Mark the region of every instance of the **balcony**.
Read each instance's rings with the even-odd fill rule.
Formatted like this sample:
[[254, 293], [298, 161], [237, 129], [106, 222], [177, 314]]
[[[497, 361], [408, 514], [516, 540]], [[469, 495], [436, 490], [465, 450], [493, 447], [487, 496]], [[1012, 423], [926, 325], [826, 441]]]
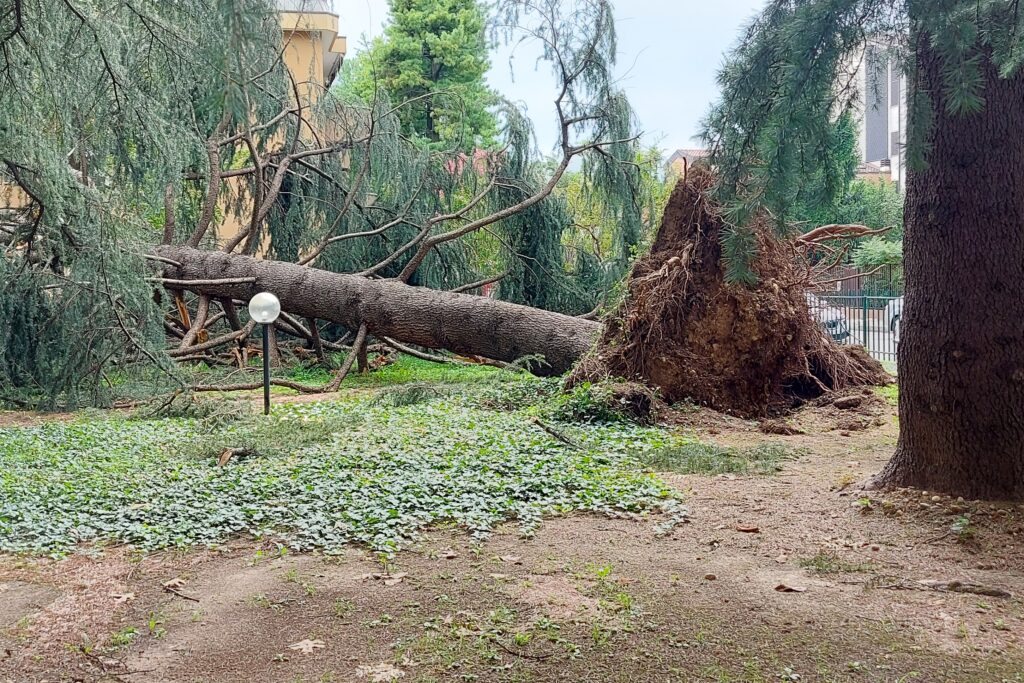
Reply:
[[305, 12], [335, 14], [332, 0], [277, 0], [277, 7], [280, 12]]
[[[322, 66], [322, 86], [329, 87], [342, 64], [347, 48], [346, 36], [339, 35], [338, 17], [334, 10], [332, 0], [277, 0], [276, 5], [279, 11], [281, 25], [292, 54], [286, 57], [293, 72], [297, 74], [307, 74], [314, 63]], [[309, 54], [309, 49], [315, 50], [316, 55]]]

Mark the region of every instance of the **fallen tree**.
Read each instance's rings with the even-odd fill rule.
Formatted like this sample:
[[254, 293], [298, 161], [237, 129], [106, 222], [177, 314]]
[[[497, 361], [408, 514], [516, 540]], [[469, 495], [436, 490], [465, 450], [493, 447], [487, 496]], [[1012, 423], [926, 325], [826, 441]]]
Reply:
[[[50, 152], [38, 154], [40, 131], [22, 126], [0, 165], [0, 182], [11, 181], [31, 201], [11, 220], [0, 221], [0, 310], [17, 325], [0, 343], [0, 383], [44, 395], [50, 406], [73, 403], [78, 387], [116, 387], [102, 372], [107, 364], [159, 366], [181, 391], [247, 389], [259, 383], [194, 386], [165, 362], [249, 366], [247, 339], [254, 326], [238, 309], [257, 290], [271, 290], [285, 305], [268, 353], [280, 360], [279, 340], [298, 339], [321, 366], [332, 366], [325, 349], [349, 351], [330, 383], [314, 387], [275, 377], [273, 382], [309, 393], [336, 389], [351, 368], [368, 369], [370, 340], [452, 351], [506, 362], [543, 355], [542, 372], [564, 373], [591, 348], [603, 328], [585, 319], [443, 290], [467, 290], [498, 281], [502, 297], [572, 313], [597, 312], [610, 286], [622, 278], [647, 221], [658, 217], [639, 178], [636, 121], [613, 75], [615, 32], [610, 0], [501, 0], [497, 18], [513, 35], [542, 41], [557, 85], [558, 150], [553, 165], [535, 159], [528, 122], [515, 108], [504, 109], [501, 145], [466, 158], [459, 145], [423, 146], [402, 137], [399, 112], [417, 102], [391, 102], [381, 93], [368, 102], [306, 97], [283, 64], [277, 31], [250, 44], [240, 36], [221, 36], [222, 14], [197, 0], [188, 3], [204, 21], [205, 58], [194, 62], [161, 42], [151, 45], [171, 63], [158, 81], [119, 79], [107, 64], [109, 53], [124, 52], [118, 73], [149, 75], [148, 61], [133, 58], [138, 51], [95, 49], [138, 31], [120, 30], [83, 39], [73, 8], [37, 2], [24, 26], [46, 29], [39, 35], [17, 29], [1, 42], [26, 58], [15, 82], [57, 83], [66, 96], [37, 100], [55, 106], [80, 100], [80, 70], [36, 59], [40, 46], [63, 41], [88, 56], [99, 83], [86, 93], [117, 126], [82, 118], [75, 108], [44, 113], [43, 118], [77, 123], [72, 131], [42, 138]], [[723, 286], [716, 232], [706, 231], [709, 243], [681, 238], [668, 220], [651, 256], [628, 284], [631, 297], [605, 333], [602, 351], [627, 362], [609, 365], [607, 374], [645, 381], [671, 400], [687, 397], [721, 408], [750, 412], [779, 408], [781, 397], [821, 392], [857, 381], [826, 363], [801, 372], [802, 361], [846, 358], [817, 336], [800, 288], [799, 257], [787, 245], [770, 252], [790, 265], [749, 290]], [[562, 238], [569, 221], [556, 192], [575, 163], [582, 163], [586, 200], [600, 202], [617, 233], [596, 237], [593, 254], [576, 248], [572, 266]], [[217, 1], [218, 10], [245, 9], [253, 37], [275, 8], [266, 0]], [[159, 263], [168, 296], [153, 304], [149, 282], [140, 277], [142, 255]], [[212, 77], [206, 63], [234, 49], [234, 37], [252, 54]], [[118, 27], [165, 24], [117, 2]], [[630, 302], [662, 310], [670, 317], [632, 326]], [[152, 93], [195, 93], [195, 98], [152, 106]], [[758, 322], [743, 307], [760, 296], [764, 305], [749, 310], [778, 314]], [[701, 211], [703, 193], [691, 193], [692, 205], [676, 203], [678, 212]], [[93, 149], [91, 126], [100, 126], [105, 144]], [[783, 280], [785, 296], [773, 298], [765, 288]], [[80, 148], [66, 161], [67, 139], [79, 139]], [[602, 257], [601, 241], [614, 243], [614, 252]], [[23, 110], [22, 122], [40, 118]], [[136, 111], [148, 115], [137, 128]]]
[[[116, 402], [124, 386], [109, 379], [108, 368], [144, 377], [159, 367], [159, 395], [168, 381], [179, 391], [211, 389], [176, 369], [191, 364], [248, 367], [250, 325], [234, 296], [219, 297], [207, 292], [248, 292], [248, 286], [220, 290], [224, 278], [188, 275], [215, 266], [214, 256], [183, 255], [182, 272], [161, 277], [169, 295], [155, 298], [142, 259], [161, 261], [160, 249], [199, 248], [241, 258], [230, 267], [246, 273], [246, 256], [317, 268], [328, 292], [347, 294], [336, 301], [319, 292], [290, 302], [271, 336], [270, 354], [276, 364], [289, 355], [338, 371], [325, 388], [289, 383], [299, 391], [325, 391], [340, 384], [349, 368], [368, 369], [373, 339], [509, 360], [543, 354], [551, 372], [564, 372], [598, 331], [594, 323], [535, 313], [487, 300], [443, 294], [496, 284], [500, 299], [575, 315], [596, 310], [656, 213], [654, 189], [641, 182], [639, 133], [629, 103], [614, 79], [615, 29], [611, 0], [501, 0], [492, 6], [495, 40], [540, 42], [558, 94], [554, 102], [559, 134], [553, 164], [537, 157], [529, 119], [508, 101], [490, 111], [501, 128], [493, 141], [475, 141], [467, 120], [445, 121], [446, 133], [436, 141], [408, 135], [401, 122], [409, 109], [461, 106], [457, 92], [394, 99], [380, 86], [361, 96], [312, 84], [285, 64], [289, 31], [280, 32], [276, 4], [267, 0], [190, 0], [146, 5], [117, 0], [94, 12], [70, 3], [21, 3], [15, 13], [0, 17], [0, 78], [25, 87], [0, 89], [10, 125], [0, 125], [0, 186], [13, 188], [14, 206], [0, 200], [0, 312], [9, 324], [0, 329], [0, 398], [53, 408]], [[610, 231], [594, 244], [569, 244], [565, 174], [578, 165], [582, 193], [600, 207]], [[41, 58], [53, 44], [79, 56], [72, 63]], [[326, 351], [347, 350], [349, 357], [337, 369]], [[357, 319], [367, 320], [345, 330], [325, 321]], [[63, 125], [42, 130], [25, 122], [59, 120]], [[55, 94], [52, 98], [20, 97], [35, 91]], [[248, 380], [225, 388], [244, 389], [254, 384]], [[173, 279], [213, 280], [181, 285]], [[325, 272], [349, 275], [332, 281]]]
[[340, 274], [291, 263], [265, 260], [217, 251], [205, 251], [183, 246], [161, 246], [156, 253], [166, 263], [164, 284], [217, 299], [246, 301], [259, 291], [272, 291], [281, 301], [283, 310], [296, 315], [340, 323], [353, 330], [365, 325], [373, 336], [393, 338], [401, 342], [510, 362], [531, 356], [543, 356], [545, 363], [538, 371], [554, 374], [564, 373], [588, 350], [600, 332], [601, 324], [592, 321], [483, 297], [410, 286], [396, 280], [374, 280], [361, 276]]

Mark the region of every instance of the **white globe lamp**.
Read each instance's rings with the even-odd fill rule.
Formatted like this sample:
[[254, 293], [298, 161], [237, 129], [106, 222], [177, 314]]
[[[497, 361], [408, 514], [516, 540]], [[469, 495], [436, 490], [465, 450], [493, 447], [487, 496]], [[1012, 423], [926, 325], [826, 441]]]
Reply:
[[266, 325], [270, 324], [276, 321], [281, 312], [281, 305], [279, 299], [273, 294], [269, 292], [261, 292], [252, 297], [248, 305], [248, 310], [251, 317], [255, 322]]

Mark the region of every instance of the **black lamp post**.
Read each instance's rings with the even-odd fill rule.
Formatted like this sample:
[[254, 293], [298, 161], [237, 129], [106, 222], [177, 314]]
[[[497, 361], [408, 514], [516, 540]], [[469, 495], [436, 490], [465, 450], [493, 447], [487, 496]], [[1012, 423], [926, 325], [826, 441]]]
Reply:
[[248, 305], [249, 314], [254, 321], [262, 325], [263, 354], [264, 414], [269, 416], [270, 408], [270, 331], [272, 325], [280, 315], [281, 307], [279, 300], [274, 294], [267, 292], [262, 292], [255, 295], [250, 301]]

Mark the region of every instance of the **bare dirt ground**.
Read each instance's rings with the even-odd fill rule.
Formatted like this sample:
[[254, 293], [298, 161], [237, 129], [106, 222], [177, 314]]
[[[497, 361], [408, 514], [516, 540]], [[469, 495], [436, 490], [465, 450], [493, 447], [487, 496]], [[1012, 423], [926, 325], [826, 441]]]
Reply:
[[692, 520], [665, 537], [653, 532], [657, 520], [576, 516], [547, 520], [534, 538], [521, 539], [511, 527], [479, 545], [458, 529], [433, 529], [417, 549], [400, 553], [390, 566], [357, 547], [335, 557], [290, 554], [242, 540], [218, 550], [140, 556], [122, 548], [58, 560], [0, 557], [0, 681], [292, 682], [569, 681], [631, 682], [748, 681], [1024, 682], [1024, 507], [957, 501], [920, 491], [861, 494], [857, 483], [882, 466], [896, 442], [894, 410], [874, 398], [853, 412], [828, 406], [805, 410], [788, 424], [806, 433], [792, 436], [764, 435], [755, 424], [700, 412], [675, 417], [708, 440], [732, 444], [785, 442], [803, 453], [771, 477], [665, 475], [685, 493]]

